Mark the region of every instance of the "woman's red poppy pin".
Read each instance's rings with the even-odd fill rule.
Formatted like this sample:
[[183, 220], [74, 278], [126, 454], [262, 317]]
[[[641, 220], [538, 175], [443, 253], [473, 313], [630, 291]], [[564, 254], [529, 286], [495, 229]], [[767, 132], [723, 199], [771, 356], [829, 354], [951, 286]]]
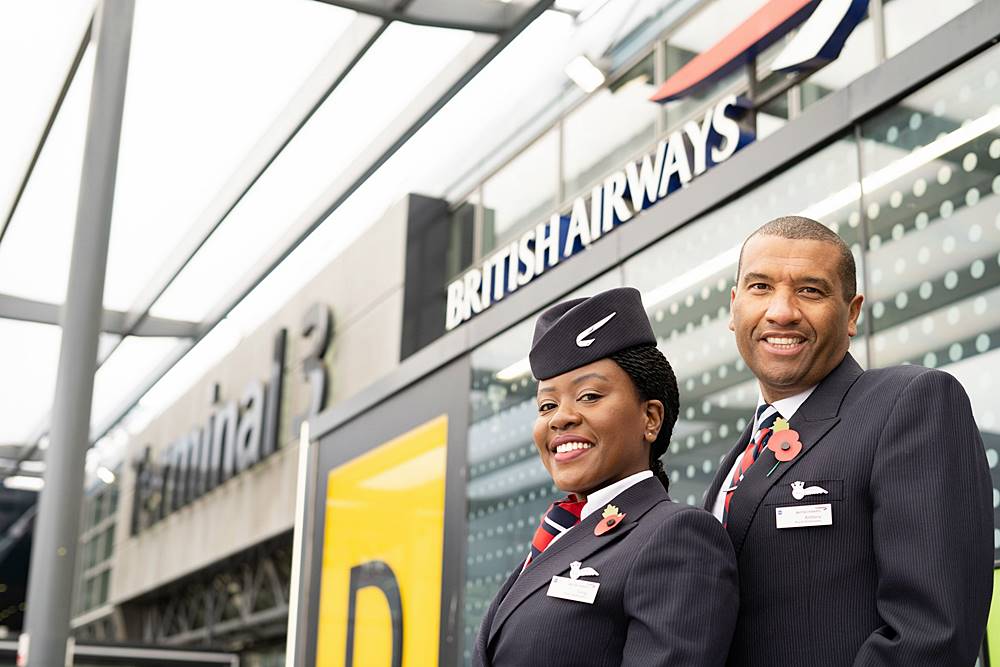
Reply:
[[601, 521], [595, 526], [594, 533], [596, 536], [600, 536], [612, 530], [624, 519], [626, 515], [620, 512], [616, 506], [609, 504], [603, 512]]
[[773, 426], [771, 435], [768, 441], [767, 448], [772, 451], [777, 461], [766, 476], [770, 476], [781, 462], [791, 461], [799, 454], [802, 448], [802, 444], [799, 439], [799, 434], [794, 430], [790, 429], [789, 423], [784, 418], [778, 418]]

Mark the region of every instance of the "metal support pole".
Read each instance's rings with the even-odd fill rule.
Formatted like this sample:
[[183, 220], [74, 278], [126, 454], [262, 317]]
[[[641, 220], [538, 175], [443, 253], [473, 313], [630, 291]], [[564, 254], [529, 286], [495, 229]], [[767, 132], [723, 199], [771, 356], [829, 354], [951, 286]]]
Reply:
[[69, 278], [63, 315], [61, 347], [53, 405], [51, 437], [46, 456], [46, 468], [33, 539], [27, 601], [26, 638], [20, 642], [19, 663], [35, 667], [56, 667], [65, 664], [71, 607], [76, 549], [79, 539], [80, 502], [83, 489], [85, 455], [89, 445], [89, 429], [112, 209], [134, 7], [134, 0], [103, 0], [95, 18], [94, 31], [97, 49]]

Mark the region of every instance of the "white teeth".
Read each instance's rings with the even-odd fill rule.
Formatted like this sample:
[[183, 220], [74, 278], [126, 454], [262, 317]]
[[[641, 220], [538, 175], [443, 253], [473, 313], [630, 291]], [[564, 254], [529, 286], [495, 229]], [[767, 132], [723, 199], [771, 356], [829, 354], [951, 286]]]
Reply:
[[564, 453], [580, 449], [585, 449], [592, 448], [594, 445], [582, 442], [570, 442], [561, 444], [556, 447], [556, 453]]
[[774, 337], [768, 337], [765, 339], [770, 345], [790, 347], [802, 342], [802, 340], [798, 338]]

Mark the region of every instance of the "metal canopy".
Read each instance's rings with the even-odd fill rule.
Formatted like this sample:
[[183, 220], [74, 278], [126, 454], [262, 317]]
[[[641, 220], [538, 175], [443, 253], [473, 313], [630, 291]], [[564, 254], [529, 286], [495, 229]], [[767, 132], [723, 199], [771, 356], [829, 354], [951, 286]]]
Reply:
[[[341, 20], [324, 53], [240, 159], [233, 161], [235, 168], [202, 207], [197, 219], [179, 222], [184, 231], [170, 250], [161, 252], [143, 284], [132, 287], [135, 297], [118, 308], [105, 308], [100, 327], [107, 335], [98, 357], [99, 366], [117, 357], [120, 346], [137, 337], [176, 340], [171, 352], [120, 394], [119, 407], [105, 414], [93, 414], [92, 440], [96, 441], [114, 427], [148, 390], [231, 312], [233, 308], [423, 125], [552, 1], [521, 1], [397, 2], [357, 3], [356, 14], [320, 1], [299, 3], [303, 16], [333, 12]], [[333, 184], [315, 194], [313, 205], [291, 222], [264, 254], [224, 290], [212, 306], [195, 317], [174, 317], [151, 314], [171, 301], [179, 279], [210, 247], [215, 235], [266, 179], [279, 159], [286, 159], [288, 148], [396, 21], [423, 26], [469, 29], [488, 34], [459, 40], [448, 59], [427, 67], [440, 70], [414, 99], [401, 101], [398, 117], [374, 134], [371, 146], [354, 157], [345, 170], [331, 173]], [[88, 20], [82, 40], [73, 47], [42, 130], [12, 189], [13, 195], [4, 211], [0, 253], [0, 278], [4, 260], [3, 250], [22, 256], [19, 233], [27, 233], [33, 213], [30, 188], [47, 182], [45, 155], [60, 148], [59, 122], [65, 123], [70, 87], [91, 76], [92, 69], [80, 66], [92, 42]], [[36, 290], [27, 283], [0, 282], [0, 320], [51, 326], [59, 325], [63, 304], [52, 299], [60, 290]], [[38, 443], [50, 429], [47, 406], [33, 418], [35, 425], [0, 433], [0, 442], [12, 443], [0, 450], [0, 479], [17, 473], [21, 463], [39, 455]], [[115, 287], [115, 234], [124, 224], [115, 218], [109, 270], [109, 291]], [[127, 160], [132, 100], [127, 99], [123, 138], [123, 160]], [[146, 5], [137, 10], [137, 36], [132, 50], [143, 45], [143, 11], [152, 12]], [[33, 410], [0, 415], [7, 424], [29, 418]], [[130, 89], [138, 86], [136, 76], [142, 57], [134, 58]], [[50, 261], [62, 263], [58, 248]], [[116, 194], [116, 217], [119, 213], [121, 194]], [[126, 163], [120, 173], [133, 174]], [[67, 242], [65, 232], [53, 231]], [[120, 182], [119, 193], [129, 184]]]

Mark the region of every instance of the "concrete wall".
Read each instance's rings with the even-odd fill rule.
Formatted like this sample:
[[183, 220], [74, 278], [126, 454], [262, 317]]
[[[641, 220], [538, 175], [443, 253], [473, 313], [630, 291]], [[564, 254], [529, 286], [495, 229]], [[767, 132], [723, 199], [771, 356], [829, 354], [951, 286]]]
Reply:
[[211, 414], [210, 396], [213, 385], [219, 383], [222, 401], [237, 398], [250, 381], [267, 379], [275, 334], [283, 327], [288, 329], [279, 451], [226, 482], [132, 537], [130, 528], [135, 492], [135, 468], [127, 464], [122, 471], [110, 596], [111, 604], [128, 600], [292, 528], [297, 468], [297, 438], [291, 430], [294, 416], [306, 412], [311, 392], [301, 370], [305, 344], [300, 335], [302, 318], [310, 306], [318, 302], [330, 305], [334, 321], [332, 343], [325, 356], [329, 379], [326, 408], [353, 395], [398, 366], [403, 304], [407, 203], [405, 199], [392, 208], [286, 304], [272, 319], [244, 339], [224, 360], [210, 369], [177, 401], [130, 442], [126, 462], [137, 460], [148, 445], [154, 460], [169, 443], [192, 428], [203, 425]]

